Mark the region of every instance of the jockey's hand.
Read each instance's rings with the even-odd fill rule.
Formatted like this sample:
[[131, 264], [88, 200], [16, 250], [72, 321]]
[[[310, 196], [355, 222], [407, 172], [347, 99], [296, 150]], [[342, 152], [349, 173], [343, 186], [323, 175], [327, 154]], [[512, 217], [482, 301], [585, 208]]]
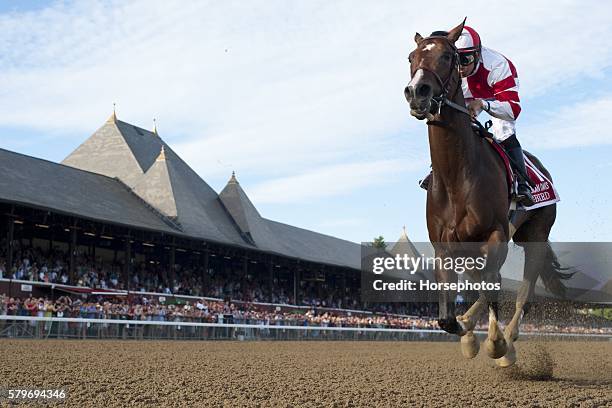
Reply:
[[484, 101], [481, 99], [476, 99], [468, 103], [467, 108], [473, 118], [475, 118], [479, 115], [482, 110], [484, 106]]

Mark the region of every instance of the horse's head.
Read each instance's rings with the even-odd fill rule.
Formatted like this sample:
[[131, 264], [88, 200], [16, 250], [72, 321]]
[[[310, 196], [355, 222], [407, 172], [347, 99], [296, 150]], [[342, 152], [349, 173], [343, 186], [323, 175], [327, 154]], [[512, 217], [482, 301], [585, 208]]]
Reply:
[[461, 34], [465, 21], [448, 32], [434, 32], [431, 36], [424, 38], [418, 33], [414, 37], [417, 47], [409, 56], [411, 75], [411, 79], [405, 90], [405, 96], [410, 106], [412, 115], [421, 121], [430, 115], [433, 97], [444, 95], [449, 91], [448, 86], [454, 74], [458, 75], [458, 55], [455, 43]]

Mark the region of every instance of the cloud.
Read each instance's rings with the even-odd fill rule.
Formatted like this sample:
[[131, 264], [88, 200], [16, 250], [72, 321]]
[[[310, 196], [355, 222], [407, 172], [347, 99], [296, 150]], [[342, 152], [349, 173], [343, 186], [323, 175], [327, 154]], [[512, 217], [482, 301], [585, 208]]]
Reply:
[[[394, 163], [401, 159], [423, 164], [427, 157], [425, 126], [409, 117], [402, 90], [408, 81], [407, 55], [413, 47], [413, 33], [452, 28], [467, 12], [468, 22], [480, 30], [484, 43], [507, 54], [518, 65], [523, 97], [540, 96], [566, 82], [599, 76], [612, 65], [612, 48], [606, 44], [612, 30], [607, 20], [612, 10], [612, 4], [547, 1], [529, 7], [506, 7], [501, 14], [497, 3], [474, 1], [467, 10], [464, 4], [439, 2], [418, 10], [409, 2], [324, 1], [290, 2], [278, 1], [240, 2], [148, 1], [59, 2], [44, 9], [0, 15], [0, 127], [34, 129], [46, 135], [74, 137], [75, 146], [104, 121], [117, 101], [119, 118], [150, 129], [156, 116], [160, 133], [204, 179], [227, 176], [232, 168], [257, 179], [255, 189], [261, 202], [345, 194], [367, 185], [366, 180], [350, 181], [363, 174], [358, 167], [374, 170], [368, 163]], [[289, 184], [298, 181], [304, 184], [301, 192]], [[328, 185], [332, 179], [344, 180], [342, 186]], [[588, 12], [588, 25], [583, 17]]]
[[608, 122], [605, 115], [612, 111], [612, 95], [596, 99], [592, 99], [587, 102], [582, 101], [571, 106], [562, 107], [556, 111], [543, 115], [537, 124], [530, 126], [520, 133], [527, 135], [529, 146], [540, 149], [558, 149], [581, 146], [602, 145], [608, 145], [612, 144]]
[[302, 174], [272, 179], [256, 185], [251, 189], [249, 189], [252, 200], [258, 204], [277, 203], [292, 203], [345, 194], [372, 185], [379, 185], [391, 183], [404, 172], [410, 169], [412, 165], [396, 160], [386, 160], [388, 161], [347, 163], [339, 165], [328, 166], [314, 169]]

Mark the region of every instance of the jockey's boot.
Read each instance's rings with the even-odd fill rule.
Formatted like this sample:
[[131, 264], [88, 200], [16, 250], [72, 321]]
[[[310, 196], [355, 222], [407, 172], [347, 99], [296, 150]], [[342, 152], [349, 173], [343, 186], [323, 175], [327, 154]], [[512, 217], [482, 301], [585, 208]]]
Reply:
[[[515, 135], [513, 135], [502, 143], [515, 166], [518, 167], [517, 171], [521, 174], [527, 174], [523, 152], [521, 147]], [[529, 207], [535, 204], [534, 198], [531, 193], [531, 189], [526, 180], [520, 175], [517, 177], [518, 181], [518, 185], [516, 199], [517, 204], [521, 204], [525, 207]]]
[[431, 180], [432, 175], [431, 171], [424, 179], [419, 181], [419, 185], [422, 189], [427, 190], [428, 190], [429, 184]]

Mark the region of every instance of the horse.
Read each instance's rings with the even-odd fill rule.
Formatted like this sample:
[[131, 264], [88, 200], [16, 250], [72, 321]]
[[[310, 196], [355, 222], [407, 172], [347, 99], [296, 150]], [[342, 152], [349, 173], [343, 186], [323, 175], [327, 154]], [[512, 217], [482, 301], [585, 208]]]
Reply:
[[[547, 290], [560, 297], [564, 297], [565, 287], [562, 281], [570, 278], [571, 274], [564, 273], [548, 240], [551, 229], [556, 219], [556, 203], [527, 211], [517, 209], [509, 219], [511, 202], [509, 198], [507, 177], [503, 162], [487, 140], [476, 135], [472, 127], [472, 119], [465, 107], [458, 65], [458, 53], [455, 44], [463, 29], [466, 20], [448, 32], [437, 32], [425, 38], [418, 33], [414, 37], [417, 47], [409, 56], [411, 79], [404, 91], [412, 116], [420, 120], [427, 120], [428, 135], [432, 169], [432, 178], [427, 191], [426, 214], [428, 233], [437, 258], [457, 257], [465, 251], [486, 257], [486, 266], [480, 271], [471, 270], [470, 275], [501, 286], [500, 270], [508, 255], [508, 243], [511, 239], [524, 250], [525, 262], [522, 281], [516, 295], [515, 312], [502, 333], [498, 321], [498, 292], [480, 290], [478, 299], [463, 315], [455, 316], [456, 291], [440, 291], [438, 324], [444, 331], [461, 336], [461, 351], [466, 358], [473, 358], [479, 353], [480, 345], [473, 331], [482, 311], [489, 310], [488, 331], [484, 346], [489, 357], [493, 358], [498, 366], [508, 367], [514, 364], [517, 358], [514, 343], [519, 338], [519, 326], [533, 294], [537, 278], [541, 277]], [[454, 271], [436, 267], [433, 274], [438, 282], [456, 283], [459, 279]], [[526, 156], [552, 181], [551, 175], [536, 157], [525, 151]], [[475, 248], [469, 249], [468, 243], [477, 243]]]

